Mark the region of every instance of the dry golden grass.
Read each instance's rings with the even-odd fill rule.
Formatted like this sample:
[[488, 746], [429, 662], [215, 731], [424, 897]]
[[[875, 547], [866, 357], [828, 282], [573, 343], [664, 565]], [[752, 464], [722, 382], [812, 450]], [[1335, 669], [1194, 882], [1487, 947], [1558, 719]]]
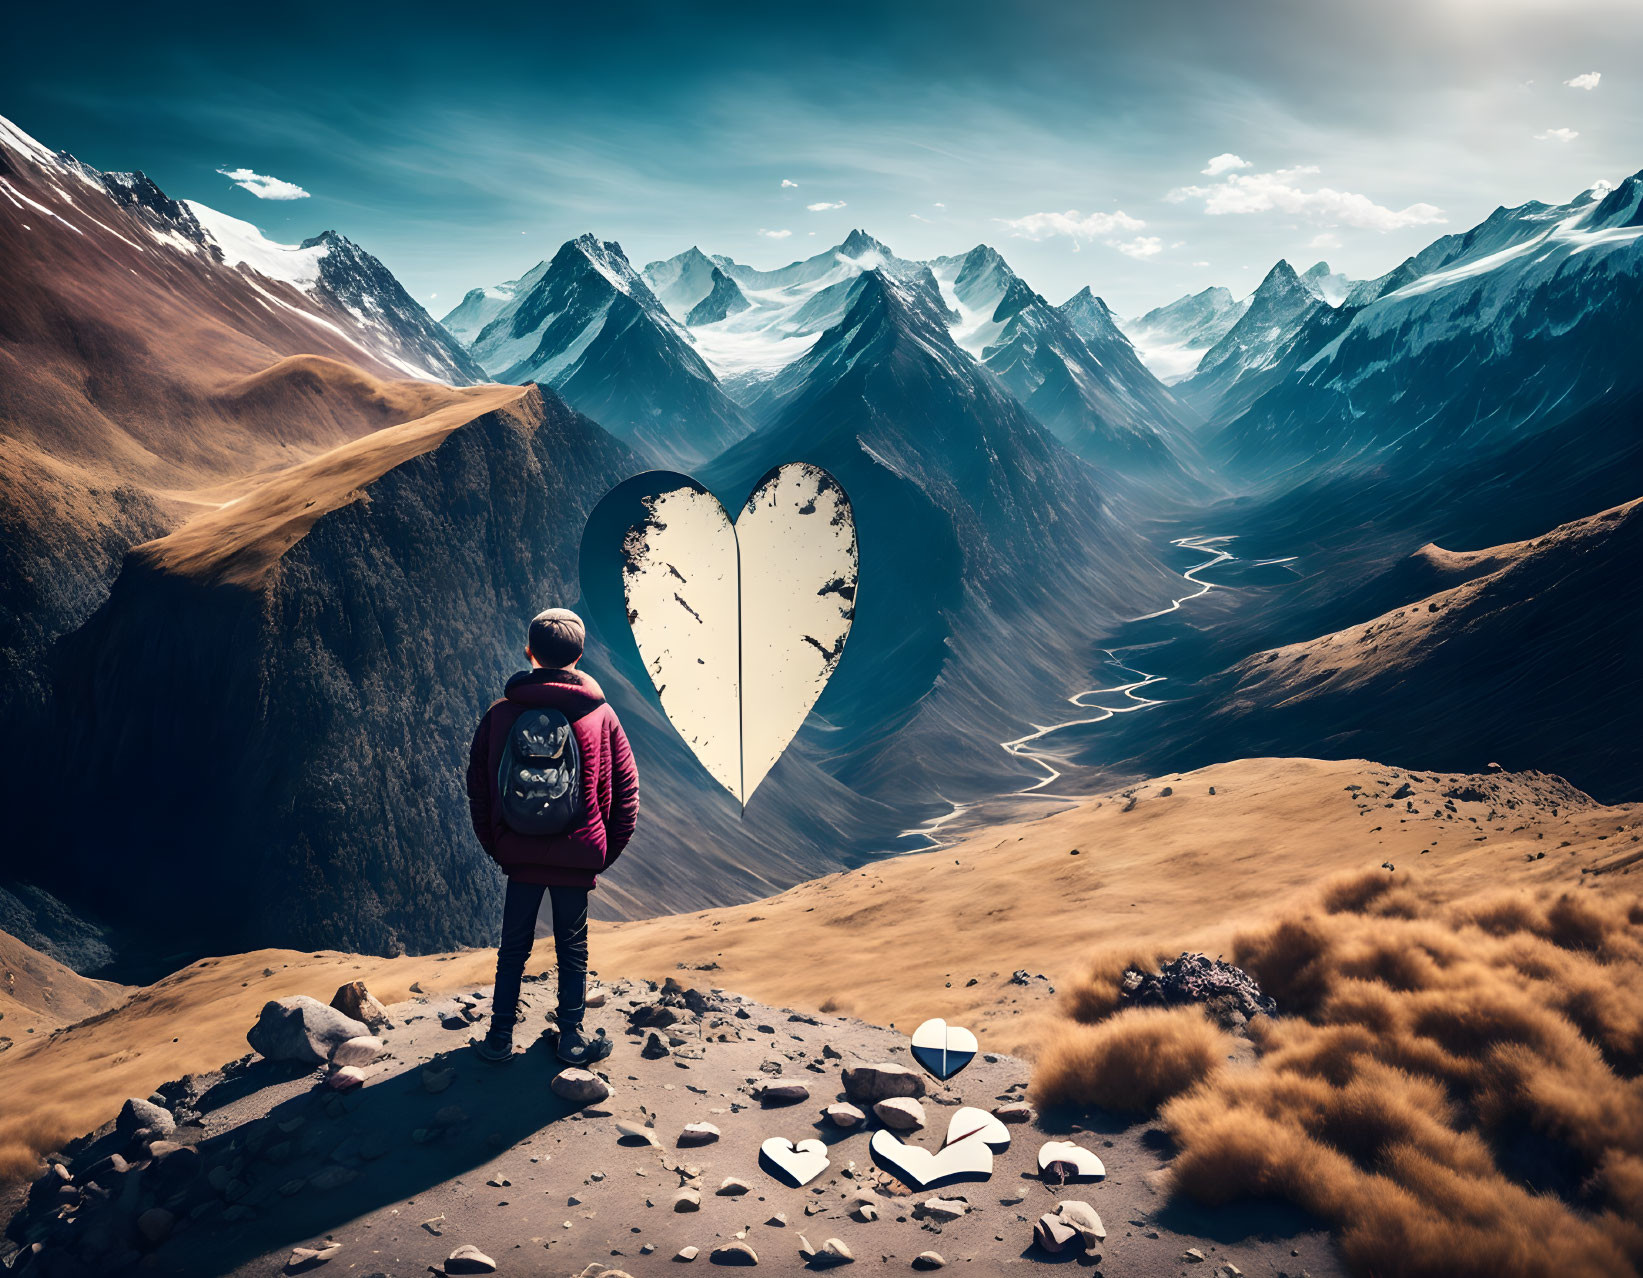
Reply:
[[1035, 1065], [1031, 1096], [1039, 1105], [1097, 1107], [1123, 1112], [1153, 1112], [1162, 1103], [1205, 1081], [1224, 1062], [1233, 1043], [1194, 1007], [1164, 1008], [1130, 1008], [1096, 1024], [1071, 1024], [1044, 1046]]
[[[1369, 872], [1335, 881], [1307, 908], [1292, 908], [1234, 942], [1232, 957], [1278, 1000], [1282, 1016], [1253, 1021], [1254, 1064], [1210, 1067], [1191, 1089], [1171, 1087], [1184, 1076], [1178, 1065], [1157, 1090], [1176, 1093], [1161, 1112], [1181, 1151], [1172, 1168], [1173, 1191], [1210, 1205], [1263, 1196], [1285, 1199], [1331, 1223], [1349, 1264], [1360, 1273], [1448, 1276], [1626, 1274], [1643, 1264], [1643, 1081], [1638, 1077], [1643, 1033], [1643, 903], [1541, 889], [1449, 900], [1404, 873]], [[1110, 1015], [1115, 959], [1107, 958], [1069, 994], [1068, 1011], [1097, 1023], [1066, 1022], [1040, 1056], [1035, 1094], [1105, 1104], [1161, 1057], [1161, 1029], [1128, 1010]], [[1081, 1070], [1117, 1074], [1116, 1085]]]

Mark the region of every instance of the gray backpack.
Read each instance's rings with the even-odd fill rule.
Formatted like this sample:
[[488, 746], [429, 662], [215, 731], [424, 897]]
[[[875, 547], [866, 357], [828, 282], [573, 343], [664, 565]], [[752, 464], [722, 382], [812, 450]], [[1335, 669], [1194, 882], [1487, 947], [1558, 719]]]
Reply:
[[563, 833], [578, 824], [582, 815], [580, 750], [569, 720], [559, 709], [534, 707], [520, 712], [505, 740], [498, 776], [504, 824], [518, 834], [538, 837]]

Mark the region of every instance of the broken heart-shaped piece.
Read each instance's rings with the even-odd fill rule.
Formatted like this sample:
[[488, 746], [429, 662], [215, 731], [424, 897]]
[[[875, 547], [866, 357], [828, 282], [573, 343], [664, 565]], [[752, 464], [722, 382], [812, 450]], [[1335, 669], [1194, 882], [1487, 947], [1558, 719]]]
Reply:
[[979, 1138], [993, 1150], [1000, 1151], [1008, 1147], [1011, 1138], [1007, 1128], [997, 1117], [987, 1111], [974, 1107], [965, 1106], [956, 1111], [949, 1122], [945, 1143], [949, 1145], [971, 1137]]
[[870, 1144], [871, 1153], [880, 1165], [915, 1189], [925, 1189], [966, 1180], [986, 1180], [992, 1175], [994, 1153], [980, 1134], [968, 1136], [933, 1152], [919, 1146], [906, 1144], [890, 1132], [882, 1129], [875, 1133]]
[[1038, 1167], [1044, 1179], [1057, 1183], [1103, 1179], [1105, 1175], [1104, 1163], [1095, 1153], [1072, 1142], [1052, 1141], [1042, 1145], [1038, 1155]]
[[790, 463], [771, 469], [755, 485], [734, 522], [714, 495], [690, 477], [670, 472], [647, 473], [618, 487], [607, 500], [639, 481], [653, 489], [639, 501], [640, 513], [621, 537], [623, 596], [628, 625], [666, 716], [707, 771], [744, 807], [801, 727], [839, 662], [854, 617], [858, 572], [855, 524], [849, 500], [833, 475], [810, 463]]
[[760, 1148], [760, 1161], [767, 1171], [797, 1187], [805, 1185], [822, 1173], [830, 1164], [825, 1145], [819, 1140], [812, 1138], [795, 1143], [786, 1138], [773, 1137], [764, 1141]]
[[911, 1051], [913, 1056], [923, 1068], [939, 1080], [946, 1081], [970, 1064], [980, 1047], [973, 1033], [961, 1027], [949, 1026], [942, 1018], [933, 1018], [920, 1024], [912, 1035]]

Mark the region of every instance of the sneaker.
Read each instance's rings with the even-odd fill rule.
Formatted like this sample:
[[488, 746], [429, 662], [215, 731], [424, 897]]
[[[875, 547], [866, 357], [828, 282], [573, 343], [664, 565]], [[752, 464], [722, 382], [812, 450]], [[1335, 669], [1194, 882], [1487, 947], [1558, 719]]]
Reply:
[[610, 1055], [614, 1046], [603, 1029], [597, 1030], [594, 1036], [590, 1038], [584, 1034], [580, 1026], [560, 1029], [556, 1049], [557, 1056], [563, 1062], [576, 1066], [585, 1067], [604, 1059]]
[[514, 1054], [511, 1036], [504, 1038], [488, 1033], [483, 1039], [470, 1039], [470, 1043], [476, 1055], [482, 1060], [491, 1064], [503, 1064], [511, 1062]]

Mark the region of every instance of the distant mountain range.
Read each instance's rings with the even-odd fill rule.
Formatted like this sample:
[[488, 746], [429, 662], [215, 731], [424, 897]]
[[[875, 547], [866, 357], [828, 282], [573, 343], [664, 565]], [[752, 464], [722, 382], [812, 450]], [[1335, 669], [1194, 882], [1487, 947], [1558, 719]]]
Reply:
[[[1437, 242], [1374, 282], [1277, 263], [1247, 299], [1214, 288], [1122, 322], [1090, 288], [1054, 306], [986, 245], [928, 261], [906, 260], [860, 229], [818, 254], [766, 272], [694, 248], [636, 271], [618, 245], [584, 234], [512, 281], [473, 290], [437, 325], [373, 256], [332, 230], [289, 246], [205, 205], [174, 199], [141, 174], [102, 174], [0, 122], [0, 247], [9, 293], [0, 313], [0, 802], [13, 817], [0, 879], [29, 934], [136, 962], [168, 946], [344, 945], [390, 952], [483, 942], [494, 928], [494, 871], [466, 834], [458, 764], [473, 721], [516, 662], [521, 620], [550, 600], [584, 607], [598, 641], [586, 662], [625, 716], [645, 765], [646, 818], [629, 860], [595, 900], [607, 917], [740, 901], [879, 855], [908, 827], [1041, 775], [1002, 743], [1058, 717], [1116, 635], [1166, 622], [1181, 579], [1160, 560], [1184, 532], [1232, 531], [1307, 559], [1311, 576], [1247, 627], [1183, 626], [1202, 663], [1177, 681], [1183, 704], [1112, 730], [1135, 761], [1234, 748], [1320, 754], [1356, 749], [1469, 767], [1498, 740], [1618, 787], [1635, 750], [1606, 763], [1584, 726], [1636, 705], [1637, 677], [1624, 657], [1635, 592], [1624, 566], [1643, 483], [1640, 177], [1561, 206], [1525, 205]], [[658, 709], [617, 598], [579, 573], [584, 528], [605, 492], [655, 465], [690, 468], [734, 510], [766, 469], [793, 460], [826, 466], [852, 495], [862, 550], [860, 610], [839, 672], [744, 818], [707, 779]], [[1397, 572], [1442, 520], [1473, 531], [1511, 522], [1558, 530], [1477, 558], [1434, 551]], [[1564, 673], [1590, 658], [1601, 673], [1604, 715], [1583, 717]], [[176, 939], [151, 924], [186, 886], [201, 926]], [[120, 831], [65, 820], [92, 786]], [[1439, 725], [1403, 689], [1453, 712]]]
[[[835, 248], [772, 271], [759, 271], [694, 247], [670, 259], [650, 263], [636, 279], [619, 248], [583, 235], [520, 280], [470, 291], [444, 322], [484, 367], [505, 381], [530, 376], [553, 386], [575, 406], [620, 431], [664, 462], [684, 465], [710, 454], [774, 411], [771, 383], [844, 316], [856, 279], [872, 270], [931, 291], [955, 340], [1039, 420], [1078, 453], [1120, 476], [1133, 472], [1179, 480], [1195, 474], [1199, 461], [1187, 427], [1197, 420], [1144, 366], [1099, 299], [1085, 291], [1063, 312], [1032, 291], [991, 247], [980, 246], [965, 255], [920, 263], [904, 259], [857, 229]], [[601, 352], [611, 294], [630, 296], [649, 323], [626, 324], [622, 344]], [[694, 442], [645, 436], [645, 423], [673, 419], [730, 424]], [[639, 410], [610, 402], [612, 386], [641, 399]], [[701, 408], [704, 383], [734, 402]], [[619, 361], [620, 379], [608, 370]]]
[[692, 466], [717, 453], [751, 429], [744, 412], [727, 396], [680, 324], [673, 319], [616, 245], [585, 235], [564, 244], [549, 263], [540, 264], [520, 279], [489, 290], [472, 290], [448, 318], [454, 331], [471, 331], [471, 354], [491, 375], [504, 382], [534, 381], [551, 387], [572, 404], [662, 464]]

